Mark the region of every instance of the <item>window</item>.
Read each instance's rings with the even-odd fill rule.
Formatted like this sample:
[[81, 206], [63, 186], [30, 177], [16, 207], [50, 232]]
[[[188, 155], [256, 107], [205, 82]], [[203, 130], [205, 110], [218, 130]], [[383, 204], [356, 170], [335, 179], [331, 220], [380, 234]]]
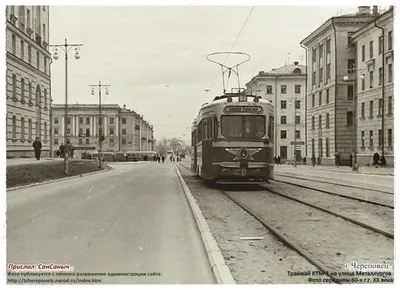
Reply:
[[67, 124], [71, 124], [71, 118], [69, 116], [67, 119]]
[[312, 77], [312, 85], [316, 85], [316, 71], [314, 71]]
[[322, 58], [323, 56], [323, 44], [320, 44], [319, 49], [319, 57]]
[[40, 70], [40, 54], [38, 50], [36, 54], [36, 59], [37, 69]]
[[347, 69], [348, 69], [347, 73], [349, 74], [353, 74], [355, 71], [354, 72], [355, 66], [355, 59], [348, 59], [347, 62]]
[[32, 104], [33, 103], [32, 92], [32, 84], [30, 81], [28, 87], [29, 100], [29, 104]]
[[66, 135], [70, 135], [70, 128], [67, 128], [66, 131]]
[[55, 117], [54, 120], [54, 124], [59, 124], [59, 121], [58, 117]]
[[282, 139], [286, 139], [287, 137], [287, 131], [285, 130], [281, 130], [280, 133], [280, 138]]
[[352, 126], [353, 124], [353, 113], [352, 111], [348, 111], [347, 114], [347, 126]]
[[382, 116], [383, 101], [381, 97], [378, 101], [378, 116]]
[[370, 41], [370, 59], [373, 58], [373, 41]]
[[83, 124], [83, 118], [81, 117], [79, 117], [79, 124]]
[[286, 116], [281, 116], [281, 124], [287, 124], [287, 121]]
[[47, 143], [48, 134], [47, 127], [47, 122], [44, 122], [44, 142]]
[[86, 144], [90, 144], [90, 139], [86, 139]]
[[126, 118], [122, 118], [122, 124], [126, 124]]
[[114, 143], [114, 139], [110, 139], [110, 143], [113, 144]]
[[16, 116], [13, 116], [12, 119], [12, 138], [15, 139], [16, 139]]
[[23, 102], [24, 104], [25, 100], [25, 80], [23, 77], [21, 80], [21, 102]]
[[126, 145], [126, 139], [122, 139], [121, 141], [122, 145]]
[[312, 98], [312, 107], [315, 107], [315, 96], [313, 93]]
[[364, 119], [365, 117], [365, 105], [364, 101], [361, 105], [361, 118]]
[[312, 155], [316, 154], [315, 153], [315, 139], [310, 140], [312, 141]]
[[46, 26], [44, 23], [42, 27], [43, 27], [43, 40], [46, 40]]
[[382, 130], [378, 130], [378, 147], [381, 148], [382, 146]]
[[30, 118], [28, 121], [28, 141], [31, 142], [32, 140], [32, 121]]
[[286, 109], [287, 107], [287, 101], [281, 101], [281, 109]]
[[79, 136], [83, 136], [83, 128], [79, 128]]
[[364, 91], [365, 89], [365, 79], [364, 77], [361, 81], [361, 90]]
[[392, 33], [393, 34], [391, 30], [389, 33], [388, 31], [388, 50], [392, 50], [393, 46], [393, 37]]
[[329, 113], [326, 113], [326, 128], [329, 128], [330, 126], [330, 118]]
[[54, 145], [58, 145], [58, 139], [54, 139]]
[[31, 20], [30, 13], [30, 9], [27, 9], [27, 28], [31, 28]]
[[114, 135], [114, 129], [110, 129], [109, 132], [110, 135]]
[[47, 58], [44, 56], [43, 60], [44, 64], [44, 73], [47, 74]]
[[24, 118], [21, 118], [21, 141], [24, 142], [25, 140], [25, 122]]
[[281, 85], [281, 94], [286, 94], [287, 92], [287, 86], [285, 85]]
[[89, 137], [90, 135], [90, 129], [88, 128], [86, 128], [86, 132], [85, 133], [86, 137]]
[[383, 68], [381, 68], [383, 67], [379, 68], [379, 83], [378, 84], [379, 86], [382, 85], [383, 77]]
[[321, 107], [322, 103], [322, 91], [320, 91], [319, 94], [319, 104]]
[[266, 89], [266, 93], [268, 94], [272, 94], [272, 85], [267, 85]]
[[322, 115], [319, 115], [318, 117], [319, 121], [318, 119], [319, 122], [318, 127], [320, 129], [322, 129]]
[[393, 147], [393, 142], [392, 129], [388, 129], [388, 147], [391, 148]]
[[329, 146], [329, 138], [326, 138], [326, 157], [330, 157]]
[[295, 137], [297, 139], [301, 139], [301, 137], [300, 130], [296, 130]]
[[316, 117], [312, 116], [312, 130], [315, 130], [315, 118]]
[[392, 100], [392, 96], [389, 96], [388, 99], [388, 110], [387, 114], [390, 115], [392, 115], [393, 111], [392, 113], [393, 107]]
[[110, 118], [110, 124], [114, 124], [114, 118]]
[[21, 48], [21, 55], [20, 57], [23, 61], [24, 59], [24, 42], [25, 41], [21, 40], [21, 45], [20, 50]]
[[328, 82], [331, 77], [331, 64], [329, 64], [331, 63], [327, 64], [326, 77], [326, 81]]
[[381, 35], [379, 38], [378, 52], [380, 55], [383, 51], [383, 38]]
[[31, 64], [32, 62], [32, 57], [31, 46], [28, 45], [28, 63]]
[[273, 116], [269, 116], [268, 131], [268, 137], [270, 140], [274, 140], [274, 118]]
[[287, 159], [287, 146], [280, 146], [280, 155], [281, 159]]
[[295, 85], [295, 94], [300, 94], [301, 92], [301, 85]]
[[312, 61], [313, 63], [316, 62], [316, 48], [313, 48], [312, 51]]
[[12, 35], [12, 54], [15, 55], [16, 55], [16, 37], [13, 33]]
[[362, 54], [361, 52], [362, 56], [362, 61], [365, 61], [365, 45], [363, 45], [362, 48]]
[[54, 135], [58, 135], [59, 133], [59, 132], [58, 128], [54, 128]]
[[369, 74], [370, 86], [369, 84], [370, 88], [373, 88], [373, 79], [374, 81], [373, 76], [373, 71], [370, 71]]
[[221, 133], [224, 137], [243, 138], [262, 138], [265, 134], [265, 116], [221, 116]]
[[392, 83], [393, 79], [393, 73], [392, 64], [388, 64], [388, 83]]
[[326, 44], [326, 54], [329, 54], [331, 51], [331, 39], [327, 39]]
[[79, 145], [82, 145], [84, 143], [82, 141], [84, 140], [80, 139], [79, 140]]
[[353, 96], [354, 98], [353, 93], [354, 93], [353, 90], [353, 85], [348, 85], [347, 88], [347, 100], [353, 100]]
[[123, 128], [122, 131], [122, 135], [126, 135], [126, 128]]
[[295, 116], [295, 122], [296, 124], [300, 124], [300, 116]]
[[323, 149], [322, 142], [322, 138], [319, 138], [318, 141], [318, 147], [319, 153], [318, 155], [319, 157], [323, 157]]
[[329, 96], [330, 92], [328, 88], [326, 91], [326, 104], [328, 104], [330, 100], [329, 101], [330, 94]]
[[13, 85], [12, 98], [15, 100], [17, 100], [17, 96], [16, 98], [17, 95], [16, 90], [17, 90], [17, 86], [16, 82], [17, 82], [16, 78], [16, 74], [13, 74], [13, 78], [12, 81]]
[[365, 132], [363, 131], [361, 131], [361, 148], [365, 148]]
[[319, 74], [319, 82], [323, 82], [323, 69], [321, 66]]
[[370, 108], [369, 113], [369, 117], [372, 118], [373, 118], [373, 101], [370, 101], [370, 105], [369, 110]]
[[295, 107], [296, 109], [300, 109], [301, 103], [301, 101], [299, 100], [295, 100]]

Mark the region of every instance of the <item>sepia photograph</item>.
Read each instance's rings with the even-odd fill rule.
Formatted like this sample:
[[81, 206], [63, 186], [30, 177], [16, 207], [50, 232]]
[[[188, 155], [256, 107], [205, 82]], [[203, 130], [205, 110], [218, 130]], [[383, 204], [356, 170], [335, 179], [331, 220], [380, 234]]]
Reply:
[[302, 3], [216, 3], [208, 2], [148, 3], [95, 1], [44, 3], [5, 3], [4, 49], [5, 53], [4, 87], [6, 98], [3, 111], [5, 120], [5, 209], [4, 232], [6, 285], [185, 285], [246, 284], [310, 286], [343, 285], [378, 287], [395, 284], [395, 147], [394, 30], [395, 6], [322, 3], [308, 6]]

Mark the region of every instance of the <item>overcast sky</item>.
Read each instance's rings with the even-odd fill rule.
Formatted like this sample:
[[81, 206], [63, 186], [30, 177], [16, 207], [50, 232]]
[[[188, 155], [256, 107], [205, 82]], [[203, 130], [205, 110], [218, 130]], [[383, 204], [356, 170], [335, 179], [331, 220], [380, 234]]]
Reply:
[[[222, 83], [221, 76], [216, 77], [221, 68], [205, 59], [207, 54], [218, 51], [229, 51], [252, 8], [251, 6], [221, 7], [201, 7], [177, 6], [173, 7], [117, 6], [69, 6], [50, 6], [50, 44], [63, 44], [66, 37], [70, 43], [83, 43], [78, 61], [73, 56], [73, 50], [69, 55], [69, 103], [98, 103], [98, 95], [92, 96], [88, 84], [97, 84], [100, 79], [105, 84], [110, 84], [109, 94], [102, 102], [125, 105], [143, 115], [155, 127], [155, 137], [159, 140], [164, 136], [189, 138], [191, 122], [196, 117], [200, 106], [222, 92]], [[357, 6], [321, 6], [317, 7], [275, 6], [256, 6], [253, 11], [233, 50], [251, 54], [251, 60], [239, 68], [242, 86], [261, 70], [269, 70], [299, 60], [303, 65], [305, 61], [304, 50], [300, 46], [299, 42], [332, 16], [356, 12]], [[52, 64], [52, 93], [55, 104], [65, 103], [65, 89], [64, 60], [62, 56]], [[207, 96], [204, 89], [211, 89]]]

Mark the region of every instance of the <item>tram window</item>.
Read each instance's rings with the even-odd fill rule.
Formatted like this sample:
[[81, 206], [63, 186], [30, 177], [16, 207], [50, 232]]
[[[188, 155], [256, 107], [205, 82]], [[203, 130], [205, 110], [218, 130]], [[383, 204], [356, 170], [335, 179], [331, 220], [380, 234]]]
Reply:
[[274, 138], [274, 117], [270, 116], [269, 118], [268, 127], [268, 136], [270, 140], [273, 140]]
[[203, 121], [203, 140], [207, 140], [208, 138], [208, 127], [207, 120], [203, 120], [202, 123]]
[[245, 116], [243, 117], [244, 127], [244, 137], [255, 137], [260, 138], [264, 136], [265, 134], [265, 117], [263, 116]]
[[214, 117], [214, 125], [213, 123], [214, 127], [214, 139], [217, 139], [218, 133], [218, 121], [217, 117]]
[[221, 119], [221, 134], [226, 137], [243, 137], [243, 129], [242, 125], [243, 121], [242, 122], [243, 117], [241, 116], [222, 116]]
[[201, 141], [202, 139], [202, 134], [203, 124], [201, 121], [198, 127], [198, 132], [197, 130], [198, 135], [197, 142]]
[[213, 130], [212, 122], [212, 118], [209, 118], [208, 121], [208, 139], [211, 139], [209, 140], [213, 139], [212, 128]]
[[262, 138], [265, 134], [265, 116], [221, 116], [221, 134], [226, 137], [237, 138]]

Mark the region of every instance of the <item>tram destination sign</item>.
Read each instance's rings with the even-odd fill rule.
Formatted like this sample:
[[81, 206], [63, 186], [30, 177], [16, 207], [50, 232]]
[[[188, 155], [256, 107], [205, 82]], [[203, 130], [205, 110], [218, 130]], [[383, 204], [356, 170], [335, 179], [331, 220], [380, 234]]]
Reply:
[[263, 108], [260, 106], [226, 106], [224, 109], [225, 113], [255, 113], [259, 114], [263, 113]]

